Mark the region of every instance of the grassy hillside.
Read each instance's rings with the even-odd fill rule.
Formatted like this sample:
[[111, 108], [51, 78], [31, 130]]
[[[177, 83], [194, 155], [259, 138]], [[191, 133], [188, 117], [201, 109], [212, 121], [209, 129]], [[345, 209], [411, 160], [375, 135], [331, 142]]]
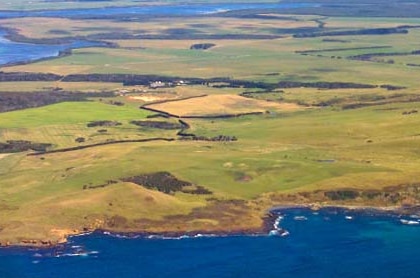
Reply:
[[[269, 17], [249, 20], [224, 18], [219, 26], [215, 18], [180, 19], [159, 19], [134, 23], [99, 20], [100, 30], [90, 29], [95, 21], [39, 20], [44, 25], [42, 32], [22, 19], [0, 21], [4, 26], [17, 28], [30, 39], [50, 39], [56, 26], [68, 32], [67, 36], [92, 36], [107, 31], [115, 33], [116, 27], [132, 36], [143, 27], [159, 37], [152, 39], [102, 38], [115, 44], [113, 48], [74, 49], [71, 55], [41, 62], [1, 68], [5, 72], [55, 73], [63, 75], [78, 74], [88, 77], [101, 72], [103, 81], [63, 82], [61, 77], [55, 81], [0, 82], [0, 94], [15, 92], [19, 102], [34, 90], [41, 94], [53, 90], [89, 94], [85, 101], [58, 103], [0, 114], [0, 197], [0, 243], [49, 245], [63, 239], [67, 235], [96, 229], [129, 232], [170, 233], [261, 231], [264, 214], [271, 206], [293, 204], [387, 206], [416, 205], [420, 203], [419, 160], [419, 92], [418, 40], [420, 33], [417, 28], [408, 28], [406, 33], [378, 34], [354, 34], [354, 29], [397, 28], [401, 25], [417, 25], [418, 19], [382, 18], [348, 18], [309, 16], [295, 16], [293, 20], [278, 14]], [[187, 38], [169, 38], [162, 35], [173, 26], [180, 28], [192, 27], [208, 34], [282, 34], [276, 39], [235, 38], [197, 39], [195, 32], [187, 33]], [[151, 74], [176, 81], [135, 85], [143, 76], [129, 76], [130, 85], [124, 86], [123, 82], [105, 82], [107, 77], [119, 74]], [[11, 139], [17, 145], [21, 140], [51, 144], [45, 152], [30, 149], [20, 152], [5, 151]], [[295, 37], [321, 20], [328, 32], [336, 30], [352, 33], [331, 36]], [[214, 47], [204, 50], [191, 50], [191, 45], [212, 42]], [[181, 80], [194, 77], [206, 78], [194, 84]], [[94, 94], [101, 92], [112, 92], [104, 98]], [[144, 142], [151, 138], [161, 138], [169, 140]], [[254, 115], [237, 115], [248, 112], [262, 112]], [[187, 116], [204, 116], [208, 118], [192, 118]], [[147, 111], [141, 107], [160, 111]]]

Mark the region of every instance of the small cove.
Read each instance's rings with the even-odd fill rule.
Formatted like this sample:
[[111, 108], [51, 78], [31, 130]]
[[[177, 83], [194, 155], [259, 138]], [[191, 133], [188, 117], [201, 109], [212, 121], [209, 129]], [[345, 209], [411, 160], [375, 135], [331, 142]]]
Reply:
[[404, 216], [325, 209], [318, 211], [300, 208], [279, 211], [279, 225], [290, 233], [285, 236], [252, 235], [244, 236], [206, 236], [171, 238], [153, 237], [149, 238], [141, 237], [127, 238], [123, 236], [98, 233], [70, 238], [69, 244], [51, 249], [26, 249], [20, 248], [0, 249], [0, 276], [4, 278], [56, 278], [77, 277], [81, 278], [100, 277], [226, 277], [343, 277], [418, 277], [418, 262], [420, 258], [420, 228], [417, 216]]

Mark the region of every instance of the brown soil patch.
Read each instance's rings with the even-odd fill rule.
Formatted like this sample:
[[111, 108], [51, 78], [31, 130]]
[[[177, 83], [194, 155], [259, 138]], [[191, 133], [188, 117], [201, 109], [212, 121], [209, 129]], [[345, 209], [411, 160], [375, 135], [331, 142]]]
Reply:
[[53, 237], [58, 239], [58, 243], [64, 243], [67, 241], [67, 237], [71, 235], [74, 235], [80, 233], [80, 232], [76, 230], [66, 229], [52, 229], [51, 228], [50, 233]]
[[236, 181], [241, 182], [249, 182], [253, 180], [253, 177], [248, 175], [244, 175], [236, 179]]

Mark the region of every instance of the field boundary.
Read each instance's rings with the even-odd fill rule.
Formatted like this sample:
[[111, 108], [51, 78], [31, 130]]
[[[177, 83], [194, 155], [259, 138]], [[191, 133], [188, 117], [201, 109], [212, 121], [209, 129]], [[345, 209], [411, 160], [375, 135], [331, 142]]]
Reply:
[[165, 138], [158, 137], [154, 138], [141, 139], [127, 140], [120, 140], [105, 142], [87, 145], [73, 147], [60, 149], [53, 150], [49, 151], [32, 153], [26, 154], [29, 156], [35, 156], [54, 153], [61, 153], [79, 150], [95, 147], [100, 146], [116, 144], [129, 143], [140, 143], [144, 142], [161, 141], [171, 142], [177, 140], [174, 138]]

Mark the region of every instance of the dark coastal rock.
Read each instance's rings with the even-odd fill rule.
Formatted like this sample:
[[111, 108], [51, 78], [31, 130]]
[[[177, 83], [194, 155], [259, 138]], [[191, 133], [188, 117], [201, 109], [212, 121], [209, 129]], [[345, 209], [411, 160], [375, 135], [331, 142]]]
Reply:
[[328, 191], [324, 193], [326, 197], [332, 200], [345, 200], [354, 199], [358, 197], [360, 193], [354, 190], [337, 190], [335, 191]]
[[271, 194], [270, 196], [272, 203], [285, 204], [323, 204], [324, 207], [325, 204], [341, 206], [349, 205], [365, 207], [387, 207], [391, 206], [396, 207], [407, 207], [411, 208], [420, 204], [420, 183], [411, 183], [409, 184], [402, 184], [390, 186], [386, 186], [378, 189], [365, 188], [367, 189], [355, 188], [344, 188], [332, 190], [318, 190], [306, 192], [302, 192], [291, 194]]

